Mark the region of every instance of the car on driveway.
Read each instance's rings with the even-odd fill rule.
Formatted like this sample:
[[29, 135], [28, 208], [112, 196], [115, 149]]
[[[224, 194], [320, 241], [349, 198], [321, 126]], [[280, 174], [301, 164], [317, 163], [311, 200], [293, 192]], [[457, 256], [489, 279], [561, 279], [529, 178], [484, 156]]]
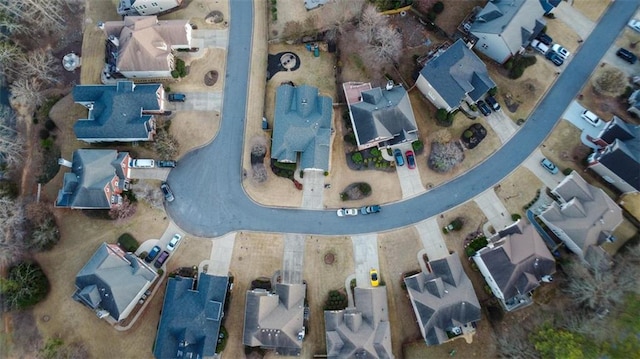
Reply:
[[171, 168], [175, 168], [177, 164], [177, 161], [169, 160], [161, 160], [157, 162], [158, 167]]
[[628, 26], [632, 29], [638, 32], [640, 32], [640, 20], [636, 19], [632, 19], [628, 22]]
[[375, 213], [379, 213], [381, 209], [382, 208], [378, 205], [372, 205], [370, 206], [365, 206], [361, 207], [360, 212], [361, 214], [365, 215]]
[[404, 159], [402, 153], [403, 152], [399, 149], [395, 149], [394, 152], [394, 156], [397, 166], [403, 166], [404, 164]]
[[415, 156], [413, 151], [409, 150], [405, 152], [405, 155], [407, 159], [407, 164], [409, 169], [413, 169], [416, 167], [415, 164]]
[[359, 212], [357, 208], [342, 208], [337, 210], [337, 216], [341, 217], [350, 216], [354, 216], [358, 215], [358, 211]]
[[633, 64], [637, 61], [637, 57], [635, 54], [628, 50], [623, 48], [619, 48], [615, 55], [631, 64]]
[[564, 62], [563, 58], [558, 54], [554, 51], [550, 51], [546, 53], [545, 57], [548, 59], [557, 66], [561, 66]]
[[378, 272], [376, 269], [372, 268], [370, 271], [370, 276], [371, 286], [373, 287], [377, 287], [379, 284], [379, 279]]
[[488, 116], [491, 112], [490, 108], [487, 105], [484, 101], [480, 100], [477, 103], [478, 107], [483, 115], [486, 116]]
[[495, 111], [499, 111], [501, 108], [500, 104], [497, 101], [493, 96], [489, 95], [485, 98], [487, 104]]
[[555, 52], [564, 60], [565, 60], [569, 57], [570, 53], [567, 49], [563, 47], [559, 44], [554, 44], [551, 48], [551, 50]]
[[552, 45], [553, 41], [553, 40], [549, 35], [544, 32], [541, 32], [536, 38], [537, 40], [546, 45]]
[[547, 158], [543, 158], [540, 163], [542, 167], [552, 174], [557, 174], [559, 170], [558, 169], [556, 165], [548, 159]]
[[162, 251], [162, 252], [154, 263], [154, 267], [159, 268], [161, 268], [168, 258], [169, 256], [169, 252], [165, 251]]
[[181, 235], [176, 233], [167, 245], [167, 250], [172, 251], [174, 250], [180, 241], [182, 237]]
[[147, 263], [151, 263], [156, 257], [160, 251], [162, 249], [158, 246], [154, 246], [145, 258], [145, 260]]
[[544, 55], [545, 54], [549, 51], [549, 46], [545, 44], [538, 40], [536, 40], [534, 39], [531, 43], [531, 47], [535, 50], [539, 52]]
[[592, 112], [588, 110], [584, 110], [581, 115], [581, 118], [590, 124], [595, 127], [599, 127], [602, 121], [597, 115]]
[[181, 93], [172, 93], [168, 95], [168, 100], [171, 102], [185, 102], [186, 100], [186, 95]]
[[173, 193], [167, 182], [163, 182], [160, 187], [166, 200], [169, 202], [172, 202], [175, 198]]

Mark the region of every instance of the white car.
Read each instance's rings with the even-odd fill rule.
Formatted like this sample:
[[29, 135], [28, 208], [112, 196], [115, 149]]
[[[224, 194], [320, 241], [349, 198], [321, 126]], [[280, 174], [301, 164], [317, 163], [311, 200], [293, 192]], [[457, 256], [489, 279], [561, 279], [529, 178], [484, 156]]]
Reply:
[[359, 210], [356, 208], [342, 208], [337, 210], [337, 216], [341, 217], [348, 216], [354, 216], [358, 215]]
[[570, 53], [567, 49], [563, 47], [559, 44], [554, 44], [551, 49], [559, 55], [564, 60], [565, 60], [569, 57]]
[[549, 47], [540, 41], [536, 39], [533, 39], [531, 43], [531, 47], [535, 50], [539, 52], [544, 55], [545, 54], [549, 51]]
[[628, 22], [628, 26], [634, 30], [638, 32], [640, 32], [640, 20], [636, 19], [633, 19]]
[[180, 234], [174, 234], [173, 238], [171, 240], [168, 244], [166, 248], [168, 249], [166, 250], [172, 251], [174, 250], [180, 241], [182, 237]]

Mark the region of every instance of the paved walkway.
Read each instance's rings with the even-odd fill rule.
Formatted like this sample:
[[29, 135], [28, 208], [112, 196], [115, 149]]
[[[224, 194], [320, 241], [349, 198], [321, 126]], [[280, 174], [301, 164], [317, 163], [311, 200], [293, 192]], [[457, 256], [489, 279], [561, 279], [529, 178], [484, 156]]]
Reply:
[[540, 150], [541, 149], [537, 149], [523, 162], [523, 166], [530, 170], [534, 174], [542, 181], [544, 185], [550, 188], [553, 188], [563, 180], [565, 176], [564, 176], [560, 167], [557, 174], [552, 174], [547, 170], [543, 167], [542, 167], [540, 163], [544, 156]]
[[379, 269], [378, 255], [377, 234], [375, 233], [370, 233], [368, 234], [364, 234], [351, 236], [353, 246], [355, 269], [355, 274], [356, 282], [358, 287], [367, 288], [371, 287], [370, 279], [369, 277], [371, 268]]
[[303, 280], [304, 258], [305, 236], [301, 234], [292, 234], [288, 233], [284, 235], [284, 246], [282, 276], [281, 283], [286, 284], [302, 284]]
[[491, 224], [496, 232], [511, 224], [512, 222], [511, 215], [496, 194], [492, 187], [476, 197], [475, 196], [474, 200], [487, 218], [489, 223]]
[[517, 126], [509, 116], [504, 113], [501, 109], [500, 111], [493, 111], [490, 115], [485, 117], [489, 125], [494, 131], [500, 140], [501, 144], [505, 143], [517, 132], [518, 128]]
[[434, 216], [418, 223], [415, 226], [418, 232], [429, 261], [443, 258], [448, 256], [449, 252], [446, 246], [445, 241], [442, 235], [441, 229], [437, 221], [436, 216]]
[[324, 171], [320, 170], [305, 170], [302, 180], [303, 188], [303, 195], [301, 208], [308, 209], [323, 209], [324, 178], [325, 180]]
[[204, 265], [208, 265], [207, 272], [208, 274], [220, 276], [226, 276], [229, 274], [230, 264], [232, 257], [234, 245], [237, 232], [231, 232], [212, 240], [212, 246], [209, 259], [200, 263], [199, 268], [203, 272]]
[[589, 36], [595, 27], [595, 23], [569, 4], [569, 3], [562, 1], [560, 3], [553, 11], [557, 19], [549, 19], [546, 21], [555, 21], [560, 20], [573, 30], [584, 40]]

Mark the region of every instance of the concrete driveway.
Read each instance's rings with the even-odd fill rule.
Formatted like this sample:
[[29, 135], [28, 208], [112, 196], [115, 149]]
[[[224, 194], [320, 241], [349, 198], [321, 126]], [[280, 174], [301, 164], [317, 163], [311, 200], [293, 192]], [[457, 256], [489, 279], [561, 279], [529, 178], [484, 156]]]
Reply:
[[493, 188], [490, 188], [473, 199], [487, 218], [489, 223], [492, 225], [496, 232], [513, 223], [511, 216], [502, 202], [496, 194]]
[[565, 176], [562, 173], [562, 169], [559, 168], [558, 173], [554, 175], [541, 166], [540, 161], [545, 157], [540, 150], [541, 149], [537, 149], [523, 162], [523, 166], [530, 170], [534, 174], [541, 180], [546, 187], [553, 188], [563, 180]]
[[431, 260], [440, 259], [449, 255], [449, 253], [439, 225], [435, 216], [418, 223], [415, 226], [418, 232], [425, 251], [430, 261]]
[[493, 111], [492, 113], [484, 117], [489, 125], [494, 131], [499, 138], [502, 144], [506, 143], [517, 131], [518, 127], [509, 116], [505, 114], [503, 110]]
[[222, 101], [222, 92], [191, 92], [186, 94], [186, 102], [167, 102], [166, 110], [175, 111], [218, 111], [221, 109]]
[[356, 282], [358, 287], [367, 288], [371, 288], [370, 275], [370, 270], [374, 268], [379, 270], [378, 254], [377, 235], [376, 233], [364, 234], [351, 236], [353, 246], [355, 269], [355, 274]]
[[301, 208], [310, 209], [323, 209], [324, 178], [325, 180], [324, 171], [320, 170], [305, 170], [302, 180], [303, 188], [303, 195]]
[[289, 233], [284, 235], [283, 266], [281, 273], [282, 275], [281, 283], [286, 284], [302, 284], [303, 282], [304, 258], [305, 236], [301, 234], [291, 234]]
[[[405, 164], [402, 166], [396, 166], [396, 172], [398, 176], [401, 187], [403, 199], [412, 197], [424, 192], [424, 187], [421, 181], [417, 160], [415, 169], [409, 169], [405, 155]], [[394, 147], [400, 149], [404, 155], [408, 150], [412, 150], [412, 147], [410, 143], [405, 143]]]
[[[632, 64], [618, 57], [616, 53], [620, 47], [614, 45], [609, 48], [602, 59], [602, 61], [606, 63], [615, 67], [625, 73], [627, 76], [632, 77], [638, 75], [640, 72], [640, 61], [636, 61], [636, 63]], [[632, 51], [628, 46], [626, 49]]]
[[232, 257], [235, 240], [237, 232], [231, 232], [212, 240], [212, 244], [211, 253], [209, 259], [202, 261], [199, 265], [199, 270], [204, 272], [204, 266], [208, 265], [206, 272], [211, 275], [226, 276], [229, 274], [230, 264]]
[[581, 138], [582, 143], [591, 148], [598, 148], [587, 137], [597, 138], [606, 124], [603, 120], [597, 128], [581, 118], [581, 115], [586, 108], [576, 101], [572, 101], [565, 111], [562, 116], [563, 119], [569, 122], [582, 131]]
[[197, 48], [222, 48], [226, 49], [228, 45], [229, 32], [228, 29], [219, 30], [204, 29], [200, 30], [192, 30], [192, 47]]
[[130, 168], [129, 177], [133, 179], [152, 179], [165, 181], [168, 176], [171, 168], [163, 168], [155, 167], [153, 168]]
[[560, 4], [552, 11], [556, 15], [556, 20], [546, 20], [549, 21], [555, 21], [559, 20], [563, 22], [580, 36], [584, 40], [589, 36], [595, 27], [596, 24], [584, 15], [578, 10], [574, 8], [567, 2], [561, 0]]

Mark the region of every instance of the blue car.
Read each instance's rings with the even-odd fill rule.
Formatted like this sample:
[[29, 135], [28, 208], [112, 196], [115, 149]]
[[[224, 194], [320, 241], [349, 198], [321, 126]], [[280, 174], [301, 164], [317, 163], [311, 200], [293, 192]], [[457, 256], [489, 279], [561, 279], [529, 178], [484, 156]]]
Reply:
[[394, 155], [397, 166], [403, 166], [404, 164], [404, 158], [400, 149], [395, 149], [394, 151]]
[[561, 66], [564, 62], [563, 58], [557, 53], [554, 51], [550, 51], [544, 56], [557, 66]]
[[559, 171], [556, 165], [552, 162], [546, 158], [543, 158], [540, 163], [542, 167], [543, 167], [552, 174], [557, 174]]
[[147, 263], [151, 263], [156, 257], [160, 251], [161, 248], [158, 246], [154, 246], [145, 258], [145, 260]]

